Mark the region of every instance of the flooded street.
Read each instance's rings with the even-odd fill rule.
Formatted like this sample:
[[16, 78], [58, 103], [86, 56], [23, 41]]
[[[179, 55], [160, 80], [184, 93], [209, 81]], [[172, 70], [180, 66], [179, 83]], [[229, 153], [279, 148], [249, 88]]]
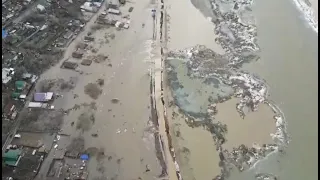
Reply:
[[[158, 6], [148, 1], [140, 1], [134, 5], [135, 9], [131, 15], [131, 24], [130, 29], [123, 31], [118, 31], [113, 28], [108, 28], [97, 30], [91, 35], [99, 42], [103, 41], [103, 38], [112, 34], [113, 38], [107, 43], [100, 43], [90, 44], [97, 50], [96, 54], [100, 54], [108, 56], [108, 60], [105, 60], [93, 62], [91, 66], [80, 66], [81, 70], [76, 71], [72, 71], [60, 68], [60, 64], [43, 74], [40, 81], [47, 79], [75, 79], [75, 86], [70, 92], [62, 93], [62, 98], [55, 100], [54, 105], [58, 108], [69, 109], [64, 121], [60, 134], [70, 136], [71, 144], [77, 138], [83, 139], [84, 149], [87, 153], [91, 155], [88, 167], [90, 180], [103, 179], [152, 179], [162, 174], [161, 169], [161, 160], [157, 159], [154, 134], [156, 131], [151, 119], [150, 88], [150, 70], [153, 68], [152, 59], [158, 52], [154, 51], [154, 22], [150, 14], [152, 8]], [[85, 31], [77, 37], [69, 47], [65, 55], [65, 59], [69, 58], [72, 59], [71, 55], [78, 44], [90, 30], [92, 23], [87, 25]], [[40, 173], [39, 177], [43, 179], [41, 173], [45, 173], [45, 166]], [[129, 7], [125, 6], [122, 11], [127, 12]], [[95, 56], [95, 53], [89, 52], [87, 56]], [[63, 142], [59, 140], [59, 147]]]

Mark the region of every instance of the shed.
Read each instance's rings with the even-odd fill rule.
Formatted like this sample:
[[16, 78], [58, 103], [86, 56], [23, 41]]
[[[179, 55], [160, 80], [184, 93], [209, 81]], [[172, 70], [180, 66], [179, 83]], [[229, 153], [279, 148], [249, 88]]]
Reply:
[[43, 103], [39, 102], [29, 102], [28, 107], [31, 108], [41, 108], [43, 105]]
[[11, 166], [17, 166], [17, 164], [18, 164], [21, 157], [21, 150], [19, 149], [10, 149], [6, 152], [5, 153], [3, 157], [3, 159], [6, 165]]

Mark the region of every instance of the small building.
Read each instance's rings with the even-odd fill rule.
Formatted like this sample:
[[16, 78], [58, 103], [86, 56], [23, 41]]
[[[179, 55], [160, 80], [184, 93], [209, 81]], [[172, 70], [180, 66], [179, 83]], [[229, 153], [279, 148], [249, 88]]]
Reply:
[[15, 99], [25, 99], [28, 95], [32, 87], [32, 86], [25, 81], [16, 81], [15, 84], [15, 89], [16, 91], [12, 93], [12, 98]]
[[21, 91], [20, 92], [24, 90], [27, 84], [25, 81], [16, 81], [15, 83], [15, 87], [17, 91]]
[[2, 117], [8, 119], [14, 120], [17, 114], [16, 107], [14, 104], [9, 102], [5, 107], [3, 113]]
[[74, 58], [78, 58], [78, 59], [82, 58], [84, 54], [83, 51], [79, 50], [76, 50], [78, 51], [74, 51], [72, 54], [73, 59]]
[[39, 102], [29, 102], [28, 107], [31, 108], [41, 108], [43, 105], [43, 103]]
[[2, 71], [2, 82], [3, 84], [7, 84], [12, 78], [14, 74], [14, 69], [12, 68], [3, 68]]
[[95, 40], [95, 38], [90, 36], [85, 36], [84, 39], [86, 41], [90, 41], [91, 42]]
[[120, 10], [111, 8], [109, 8], [108, 11], [109, 15], [110, 14], [120, 15], [121, 14]]
[[42, 5], [38, 4], [36, 7], [39, 12], [44, 12], [45, 11], [45, 7]]
[[30, 80], [31, 83], [37, 82], [36, 81], [38, 78], [38, 76], [30, 74], [31, 73], [25, 73], [22, 75], [22, 79], [25, 80]]
[[80, 5], [81, 10], [83, 10], [89, 12], [97, 12], [98, 8], [94, 6], [95, 5], [91, 2], [85, 2], [81, 7]]
[[12, 92], [11, 95], [12, 99], [16, 100], [21, 99], [19, 100], [23, 100], [28, 96], [25, 94], [23, 94], [19, 92]]
[[21, 152], [23, 152], [19, 149], [10, 149], [6, 151], [3, 157], [3, 162], [4, 160], [5, 165], [9, 166], [13, 166], [15, 167], [17, 166], [19, 162], [21, 157]]
[[74, 34], [75, 33], [71, 31], [67, 31], [66, 34], [63, 35], [63, 39], [64, 38], [68, 40], [71, 39]]
[[48, 103], [36, 102], [30, 102], [29, 101], [28, 108], [41, 108], [50, 109], [54, 109], [54, 106], [50, 106]]
[[53, 96], [53, 92], [49, 92], [45, 93], [35, 93], [34, 96], [34, 101], [37, 102], [47, 102], [51, 100], [52, 100]]
[[74, 69], [73, 70], [77, 68], [78, 66], [78, 64], [76, 62], [66, 61], [62, 64], [62, 68], [70, 69]]

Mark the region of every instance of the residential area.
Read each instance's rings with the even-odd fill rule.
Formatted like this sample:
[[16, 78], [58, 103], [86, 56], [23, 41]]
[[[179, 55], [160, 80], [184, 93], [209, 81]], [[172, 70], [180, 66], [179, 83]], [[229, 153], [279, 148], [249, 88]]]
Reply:
[[[62, 180], [66, 179], [75, 180], [87, 180], [90, 173], [87, 169], [88, 161], [92, 154], [89, 149], [85, 149], [83, 137], [75, 138], [60, 131], [63, 123], [63, 117], [80, 107], [89, 107], [94, 108], [95, 103], [84, 103], [69, 109], [63, 109], [61, 105], [65, 94], [75, 87], [76, 80], [72, 78], [68, 79], [40, 80], [41, 74], [56, 65], [63, 59], [60, 68], [83, 75], [82, 67], [89, 67], [93, 63], [107, 62], [108, 56], [100, 54], [94, 55], [98, 51], [93, 45], [97, 40], [93, 33], [99, 29], [111, 27], [119, 31], [129, 29], [130, 23], [130, 13], [134, 8], [130, 6], [125, 6], [125, 0], [110, 2], [100, 0], [2, 0], [2, 7], [2, 140], [2, 180], [30, 180], [35, 179]], [[89, 31], [73, 50], [71, 57], [64, 59], [64, 54], [70, 45], [86, 27], [90, 23]], [[111, 33], [100, 43], [107, 43], [115, 37]], [[97, 158], [105, 156], [103, 151], [96, 151]], [[126, 14], [121, 13], [120, 7], [126, 7]], [[107, 67], [113, 67], [110, 62]], [[78, 98], [75, 93], [73, 99]], [[102, 86], [103, 80], [99, 80]], [[71, 126], [75, 125], [74, 121]]]

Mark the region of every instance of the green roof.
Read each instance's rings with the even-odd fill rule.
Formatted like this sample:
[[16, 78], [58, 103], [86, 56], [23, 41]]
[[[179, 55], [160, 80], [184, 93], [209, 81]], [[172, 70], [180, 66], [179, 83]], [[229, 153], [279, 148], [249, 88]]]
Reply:
[[18, 98], [20, 98], [18, 97], [22, 94], [18, 92], [12, 92], [11, 97], [15, 99]]
[[26, 82], [24, 81], [16, 81], [15, 84], [16, 89], [19, 90], [23, 90], [25, 86]]
[[21, 150], [17, 149], [13, 150], [11, 149], [6, 152], [5, 153], [3, 157], [6, 165], [13, 166], [15, 166], [17, 162], [19, 159], [21, 152]]

